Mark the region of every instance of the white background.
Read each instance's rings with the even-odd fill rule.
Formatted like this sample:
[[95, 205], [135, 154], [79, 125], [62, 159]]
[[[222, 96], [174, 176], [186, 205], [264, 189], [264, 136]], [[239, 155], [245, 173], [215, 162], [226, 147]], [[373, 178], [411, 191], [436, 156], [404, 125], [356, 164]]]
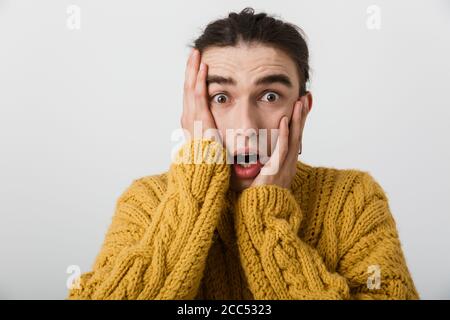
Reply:
[[[170, 134], [179, 126], [182, 104], [182, 89], [188, 44], [197, 37], [207, 22], [248, 6], [274, 14], [303, 28], [308, 35], [311, 54], [313, 107], [305, 127], [302, 158], [306, 163], [339, 168], [354, 168], [370, 172], [386, 191], [412, 275], [421, 296], [425, 299], [450, 298], [450, 155], [449, 151], [450, 81], [450, 1], [252, 1], [155, 1], [60, 0], [46, 1], [0, 0], [0, 299], [65, 299], [67, 292], [68, 265], [78, 265], [83, 273], [89, 271], [111, 220], [117, 198], [134, 179], [168, 170], [173, 145]], [[73, 3], [81, 9], [81, 30], [67, 28], [67, 7]], [[369, 29], [366, 24], [369, 15], [366, 11], [371, 4], [381, 8], [381, 29]]]

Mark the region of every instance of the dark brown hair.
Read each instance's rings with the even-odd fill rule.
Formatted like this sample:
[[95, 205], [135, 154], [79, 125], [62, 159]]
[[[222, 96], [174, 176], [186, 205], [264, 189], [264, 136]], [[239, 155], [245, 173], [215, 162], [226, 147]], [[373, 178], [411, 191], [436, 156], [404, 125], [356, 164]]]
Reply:
[[233, 12], [229, 13], [227, 18], [219, 19], [209, 23], [204, 30], [201, 36], [196, 39], [191, 47], [195, 47], [202, 53], [206, 48], [215, 46], [220, 47], [231, 46], [235, 46], [241, 41], [248, 44], [255, 43], [260, 43], [283, 50], [296, 63], [299, 75], [300, 83], [300, 95], [306, 94], [306, 84], [309, 80], [309, 51], [305, 40], [306, 36], [301, 28], [293, 24], [279, 20], [263, 12], [255, 14], [253, 8], [247, 7], [239, 13]]

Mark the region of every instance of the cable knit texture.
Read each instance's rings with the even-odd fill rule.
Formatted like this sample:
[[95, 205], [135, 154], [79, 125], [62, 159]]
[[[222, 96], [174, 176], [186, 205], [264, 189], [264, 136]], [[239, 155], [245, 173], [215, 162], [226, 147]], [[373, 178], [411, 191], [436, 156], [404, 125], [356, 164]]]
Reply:
[[[273, 185], [254, 186], [238, 194], [229, 189], [230, 165], [226, 163], [226, 150], [219, 144], [210, 140], [189, 141], [180, 149], [168, 171], [162, 174], [143, 177], [134, 181], [117, 200], [115, 212], [100, 251], [90, 271], [81, 274], [78, 287], [69, 290], [68, 299], [304, 299], [420, 299], [407, 266], [396, 227], [385, 192], [369, 173], [360, 170], [313, 167], [298, 160], [296, 174], [289, 189]], [[374, 270], [376, 270], [380, 282], [374, 281]]]

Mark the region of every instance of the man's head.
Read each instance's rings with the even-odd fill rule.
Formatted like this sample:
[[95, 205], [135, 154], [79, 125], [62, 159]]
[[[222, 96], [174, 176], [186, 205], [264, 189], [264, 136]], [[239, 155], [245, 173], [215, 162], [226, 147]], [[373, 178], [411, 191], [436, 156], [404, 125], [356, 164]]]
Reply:
[[[313, 96], [305, 89], [309, 78], [309, 57], [307, 45], [299, 28], [291, 24], [278, 20], [263, 13], [255, 14], [252, 8], [247, 8], [238, 13], [230, 13], [227, 18], [218, 20], [208, 24], [202, 35], [193, 44], [201, 53], [202, 61], [208, 65], [208, 92], [210, 99], [210, 107], [217, 127], [229, 152], [233, 155], [248, 153], [253, 151], [270, 156], [275, 146], [276, 137], [272, 137], [271, 130], [278, 129], [283, 116], [291, 117], [295, 101], [303, 98], [311, 109]], [[238, 170], [232, 170], [231, 188], [240, 191], [251, 185], [255, 175], [238, 166]], [[264, 144], [267, 150], [260, 150]], [[260, 134], [266, 130], [266, 134]]]

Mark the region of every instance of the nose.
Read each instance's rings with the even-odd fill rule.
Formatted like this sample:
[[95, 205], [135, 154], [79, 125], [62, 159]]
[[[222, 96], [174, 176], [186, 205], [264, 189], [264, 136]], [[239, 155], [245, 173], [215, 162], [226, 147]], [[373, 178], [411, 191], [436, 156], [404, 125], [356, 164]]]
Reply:
[[241, 101], [235, 109], [236, 114], [234, 115], [235, 123], [234, 128], [236, 132], [235, 135], [238, 142], [238, 148], [240, 143], [243, 143], [247, 146], [251, 145], [256, 147], [259, 131], [259, 121], [257, 109], [251, 102], [247, 101]]

